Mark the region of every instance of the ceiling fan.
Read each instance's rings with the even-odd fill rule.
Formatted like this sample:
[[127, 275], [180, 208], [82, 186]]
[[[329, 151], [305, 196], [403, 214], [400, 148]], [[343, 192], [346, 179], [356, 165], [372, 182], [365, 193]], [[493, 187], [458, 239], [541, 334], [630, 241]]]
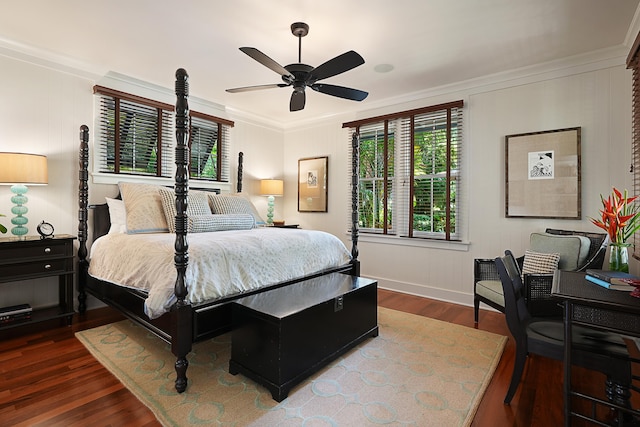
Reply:
[[248, 47], [241, 47], [240, 50], [252, 58], [280, 75], [284, 83], [252, 86], [228, 89], [226, 91], [232, 93], [274, 88], [293, 86], [293, 91], [290, 101], [290, 111], [298, 111], [303, 109], [306, 101], [305, 88], [309, 87], [318, 92], [350, 100], [363, 101], [369, 94], [361, 90], [317, 82], [342, 73], [364, 64], [364, 60], [359, 54], [352, 50], [336, 57], [314, 68], [314, 67], [301, 63], [301, 39], [308, 34], [309, 27], [306, 23], [296, 22], [291, 25], [292, 34], [299, 38], [298, 57], [298, 63], [282, 66], [256, 48]]

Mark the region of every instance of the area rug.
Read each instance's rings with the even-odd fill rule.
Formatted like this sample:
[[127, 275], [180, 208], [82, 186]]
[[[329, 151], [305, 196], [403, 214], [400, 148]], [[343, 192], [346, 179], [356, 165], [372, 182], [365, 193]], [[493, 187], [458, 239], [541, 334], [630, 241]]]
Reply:
[[367, 340], [293, 389], [287, 399], [277, 404], [266, 389], [241, 375], [232, 376], [228, 373], [231, 339], [230, 333], [196, 344], [189, 356], [188, 385], [187, 391], [179, 395], [174, 389], [174, 358], [168, 345], [139, 326], [127, 320], [80, 332], [76, 335], [92, 354], [155, 414], [160, 423], [166, 426], [303, 426], [308, 427], [331, 426], [466, 426], [470, 424], [498, 363], [506, 342], [506, 337], [483, 331], [384, 308], [378, 308], [380, 336]]

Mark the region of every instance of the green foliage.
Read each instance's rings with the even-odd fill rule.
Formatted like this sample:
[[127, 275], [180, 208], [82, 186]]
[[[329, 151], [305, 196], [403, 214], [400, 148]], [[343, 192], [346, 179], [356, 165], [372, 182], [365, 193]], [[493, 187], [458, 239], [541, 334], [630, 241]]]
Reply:
[[[3, 234], [7, 232], [7, 229], [4, 225], [0, 224], [0, 233], [4, 233]], [[0, 214], [0, 216], [4, 217], [6, 215]]]
[[[413, 157], [414, 161], [413, 170], [414, 177], [413, 186], [413, 227], [414, 231], [443, 233], [446, 231], [447, 217], [447, 170], [455, 171], [458, 167], [458, 155], [456, 145], [447, 147], [447, 132], [445, 127], [432, 123], [417, 124], [414, 135]], [[359, 222], [362, 228], [382, 229], [384, 225], [384, 193], [383, 188], [385, 177], [389, 180], [388, 194], [392, 194], [391, 185], [395, 170], [395, 164], [393, 155], [395, 147], [395, 135], [390, 128], [387, 140], [387, 154], [385, 158], [383, 127], [369, 129], [360, 136], [360, 171]], [[452, 233], [455, 227], [456, 189], [456, 177], [452, 176], [449, 185], [450, 189], [449, 196]], [[392, 210], [389, 206], [387, 223], [389, 229], [392, 223]], [[387, 174], [384, 173], [385, 159], [387, 164]]]

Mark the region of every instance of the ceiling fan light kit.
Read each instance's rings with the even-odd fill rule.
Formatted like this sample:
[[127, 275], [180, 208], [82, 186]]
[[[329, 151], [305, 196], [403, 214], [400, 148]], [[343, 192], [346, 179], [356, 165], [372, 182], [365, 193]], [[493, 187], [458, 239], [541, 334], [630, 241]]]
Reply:
[[291, 33], [298, 38], [298, 63], [282, 66], [256, 48], [248, 47], [241, 47], [240, 50], [258, 62], [280, 75], [284, 83], [250, 86], [229, 89], [225, 90], [230, 93], [237, 93], [249, 91], [292, 86], [293, 90], [290, 101], [290, 111], [299, 111], [305, 108], [306, 101], [305, 91], [306, 87], [310, 87], [315, 91], [340, 98], [357, 101], [362, 101], [368, 96], [367, 92], [356, 89], [316, 82], [345, 72], [364, 64], [364, 60], [359, 54], [352, 50], [336, 57], [314, 68], [301, 62], [301, 39], [309, 33], [309, 26], [301, 21], [291, 24]]

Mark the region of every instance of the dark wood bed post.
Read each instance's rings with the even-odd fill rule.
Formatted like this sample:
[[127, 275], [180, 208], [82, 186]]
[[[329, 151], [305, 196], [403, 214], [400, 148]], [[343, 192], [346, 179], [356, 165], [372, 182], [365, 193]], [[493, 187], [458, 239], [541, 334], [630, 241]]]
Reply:
[[188, 76], [187, 71], [181, 68], [176, 71], [176, 80], [175, 84], [176, 102], [175, 118], [176, 134], [175, 162], [176, 166], [175, 180], [176, 212], [175, 264], [177, 275], [174, 291], [177, 301], [172, 308], [172, 317], [171, 344], [172, 352], [177, 358], [175, 365], [176, 374], [175, 387], [179, 393], [185, 392], [187, 385], [186, 373], [188, 366], [187, 354], [192, 350], [192, 309], [190, 303], [186, 300], [187, 292], [187, 286], [185, 279], [188, 262], [187, 220], [188, 190], [188, 161], [189, 157], [188, 136], [189, 111], [188, 100]]
[[241, 193], [242, 191], [243, 170], [243, 152], [239, 152], [238, 156], [238, 160], [237, 181], [237, 193]]
[[78, 228], [78, 239], [79, 243], [78, 254], [78, 289], [79, 293], [78, 298], [78, 309], [80, 313], [86, 312], [86, 302], [87, 296], [84, 287], [88, 269], [87, 254], [87, 248], [86, 244], [88, 236], [88, 171], [88, 152], [89, 130], [88, 126], [82, 125], [80, 129], [79, 164], [79, 206], [78, 217], [79, 221]]
[[353, 270], [352, 274], [356, 276], [360, 276], [360, 262], [358, 258], [359, 253], [358, 249], [359, 227], [358, 203], [359, 171], [359, 132], [354, 132], [352, 139], [352, 224], [351, 229], [352, 251], [351, 250]]

